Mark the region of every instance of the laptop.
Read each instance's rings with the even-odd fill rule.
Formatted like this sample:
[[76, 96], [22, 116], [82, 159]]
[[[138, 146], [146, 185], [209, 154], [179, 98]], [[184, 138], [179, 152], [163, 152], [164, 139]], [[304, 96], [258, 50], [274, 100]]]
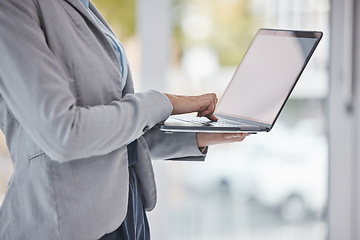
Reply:
[[193, 114], [174, 115], [169, 117], [164, 123], [159, 125], [160, 130], [168, 132], [226, 132], [230, 133], [243, 132], [249, 133], [266, 132], [270, 131], [273, 127], [278, 117], [317, 46], [322, 37], [323, 33], [316, 31], [302, 31], [271, 29], [260, 29], [255, 36], [251, 44], [234, 74], [219, 102], [214, 113], [219, 120], [215, 123], [204, 117], [197, 117]]

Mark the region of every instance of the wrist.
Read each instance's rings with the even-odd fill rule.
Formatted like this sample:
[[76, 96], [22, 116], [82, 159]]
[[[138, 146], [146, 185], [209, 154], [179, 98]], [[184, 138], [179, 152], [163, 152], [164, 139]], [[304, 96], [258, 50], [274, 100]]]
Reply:
[[207, 154], [208, 148], [208, 146], [204, 146], [203, 141], [203, 134], [199, 133], [196, 133], [196, 138], [199, 151], [203, 154]]
[[206, 133], [197, 132], [196, 135], [196, 139], [198, 148], [202, 148], [207, 147], [210, 145], [209, 142], [206, 137], [207, 136]]

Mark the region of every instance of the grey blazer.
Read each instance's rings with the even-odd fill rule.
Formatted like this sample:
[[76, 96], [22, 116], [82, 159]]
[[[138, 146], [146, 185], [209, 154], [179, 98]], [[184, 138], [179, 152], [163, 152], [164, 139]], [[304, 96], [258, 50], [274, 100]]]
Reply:
[[[107, 233], [114, 231], [122, 222], [126, 214], [128, 195], [128, 164], [126, 144], [138, 138], [138, 154], [139, 160], [136, 169], [146, 210], [154, 209], [156, 199], [156, 190], [150, 158], [194, 160], [203, 160], [204, 156], [197, 148], [195, 134], [165, 134], [153, 128], [155, 124], [168, 118], [172, 111], [171, 103], [164, 95], [156, 91], [151, 91], [134, 94], [131, 73], [122, 92], [120, 67], [113, 49], [100, 29], [79, 0], [0, 0], [0, 126], [5, 136], [15, 169], [0, 211], [0, 240], [50, 240], [88, 240], [97, 239]], [[91, 4], [91, 8], [106, 25], [104, 20]]]

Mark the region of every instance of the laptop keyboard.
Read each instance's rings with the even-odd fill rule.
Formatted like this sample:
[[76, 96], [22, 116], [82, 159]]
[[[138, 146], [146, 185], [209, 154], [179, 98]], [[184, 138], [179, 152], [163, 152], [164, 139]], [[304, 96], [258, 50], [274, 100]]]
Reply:
[[205, 117], [196, 117], [188, 115], [182, 115], [181, 117], [179, 116], [172, 116], [173, 118], [187, 122], [193, 123], [201, 126], [205, 126], [224, 127], [238, 127], [251, 126], [255, 126], [245, 123], [237, 122], [228, 120], [223, 118], [218, 118], [218, 122], [214, 122]]

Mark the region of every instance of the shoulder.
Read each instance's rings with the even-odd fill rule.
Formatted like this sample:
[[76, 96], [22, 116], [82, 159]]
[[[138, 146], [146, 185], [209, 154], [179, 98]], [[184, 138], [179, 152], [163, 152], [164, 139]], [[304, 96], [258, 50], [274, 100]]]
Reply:
[[0, 0], [0, 14], [2, 15], [6, 15], [14, 17], [21, 17], [22, 15], [23, 14], [29, 16], [37, 16], [38, 14], [38, 0]]
[[38, 0], [0, 0], [0, 21], [6, 29], [6, 25], [15, 26], [23, 25], [21, 23], [30, 24], [35, 23], [36, 25], [40, 25], [40, 14]]

